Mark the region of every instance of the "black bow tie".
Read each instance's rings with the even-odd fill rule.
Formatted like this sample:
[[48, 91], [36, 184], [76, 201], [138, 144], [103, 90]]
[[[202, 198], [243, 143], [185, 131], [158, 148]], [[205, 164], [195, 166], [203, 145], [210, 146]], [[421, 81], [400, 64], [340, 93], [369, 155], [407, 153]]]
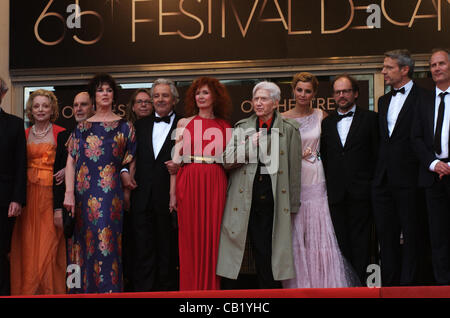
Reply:
[[402, 88], [398, 90], [392, 89], [394, 90], [391, 90], [392, 95], [395, 96], [397, 95], [397, 93], [405, 94], [405, 89], [403, 86]]
[[170, 116], [158, 117], [155, 116], [154, 122], [155, 121], [157, 123], [162, 122], [162, 121], [168, 124], [170, 123]]
[[348, 117], [352, 117], [354, 113], [355, 112], [351, 111], [343, 115], [338, 114], [337, 122], [338, 120], [338, 122], [344, 118]]

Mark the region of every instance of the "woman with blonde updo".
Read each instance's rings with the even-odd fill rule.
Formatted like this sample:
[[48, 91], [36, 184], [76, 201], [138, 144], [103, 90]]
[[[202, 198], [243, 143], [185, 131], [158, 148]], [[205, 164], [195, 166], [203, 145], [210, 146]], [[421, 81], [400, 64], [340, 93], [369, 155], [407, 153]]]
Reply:
[[53, 212], [53, 165], [56, 153], [57, 135], [65, 129], [52, 123], [58, 118], [58, 104], [56, 96], [50, 91], [39, 89], [31, 94], [26, 105], [26, 115], [33, 125], [25, 131], [27, 142], [27, 199], [26, 206], [16, 220], [12, 238], [11, 251], [11, 295], [61, 294], [65, 292], [66, 256], [65, 247], [65, 240], [62, 227], [62, 216], [61, 211]]

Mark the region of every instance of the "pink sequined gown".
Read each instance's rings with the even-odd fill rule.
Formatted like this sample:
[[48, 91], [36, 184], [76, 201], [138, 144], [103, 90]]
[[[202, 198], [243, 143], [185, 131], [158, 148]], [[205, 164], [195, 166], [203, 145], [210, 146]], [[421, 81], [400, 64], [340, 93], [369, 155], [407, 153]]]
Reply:
[[301, 174], [301, 205], [298, 213], [293, 215], [293, 249], [296, 272], [296, 278], [283, 281], [283, 288], [317, 288], [348, 287], [358, 285], [355, 280], [356, 276], [348, 264], [344, 259], [339, 249], [329, 211], [324, 171], [318, 152], [320, 145], [321, 123], [323, 116], [322, 110], [314, 109], [311, 115], [296, 119], [300, 124], [300, 130], [303, 151], [311, 149], [312, 155], [303, 159]]

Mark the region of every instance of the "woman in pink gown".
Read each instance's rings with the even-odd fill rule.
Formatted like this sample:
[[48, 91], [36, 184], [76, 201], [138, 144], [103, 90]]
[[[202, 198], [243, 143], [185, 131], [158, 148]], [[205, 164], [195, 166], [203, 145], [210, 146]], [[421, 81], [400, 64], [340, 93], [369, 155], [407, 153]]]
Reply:
[[301, 205], [298, 213], [293, 215], [293, 244], [294, 260], [296, 271], [296, 277], [282, 282], [284, 288], [316, 288], [347, 287], [359, 285], [356, 275], [340, 252], [329, 211], [325, 178], [323, 166], [319, 156], [320, 145], [321, 123], [323, 118], [327, 116], [326, 112], [311, 107], [311, 102], [318, 90], [318, 79], [310, 73], [300, 73], [293, 76], [292, 87], [296, 102], [296, 106], [282, 115], [287, 118], [293, 118], [300, 123], [300, 131], [302, 142], [303, 156], [301, 174], [301, 192], [300, 197]]

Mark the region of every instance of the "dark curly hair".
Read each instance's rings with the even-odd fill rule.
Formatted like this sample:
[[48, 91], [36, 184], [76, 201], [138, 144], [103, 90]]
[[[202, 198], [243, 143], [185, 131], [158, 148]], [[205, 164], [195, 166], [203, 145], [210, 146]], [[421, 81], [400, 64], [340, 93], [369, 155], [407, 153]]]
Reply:
[[225, 120], [229, 120], [231, 115], [232, 107], [232, 102], [226, 87], [215, 78], [209, 77], [200, 77], [194, 81], [187, 91], [185, 98], [185, 114], [187, 117], [192, 116], [198, 114], [199, 110], [196, 104], [196, 100], [195, 98], [197, 90], [203, 86], [207, 85], [211, 92], [213, 97], [213, 110], [215, 117], [217, 117]]
[[117, 101], [119, 96], [119, 88], [116, 83], [116, 82], [112, 76], [108, 74], [104, 73], [99, 73], [94, 76], [89, 82], [87, 91], [92, 101], [94, 106], [96, 106], [95, 104], [96, 96], [96, 92], [97, 88], [102, 86], [104, 84], [108, 84], [111, 88], [113, 91], [113, 104], [116, 104]]

